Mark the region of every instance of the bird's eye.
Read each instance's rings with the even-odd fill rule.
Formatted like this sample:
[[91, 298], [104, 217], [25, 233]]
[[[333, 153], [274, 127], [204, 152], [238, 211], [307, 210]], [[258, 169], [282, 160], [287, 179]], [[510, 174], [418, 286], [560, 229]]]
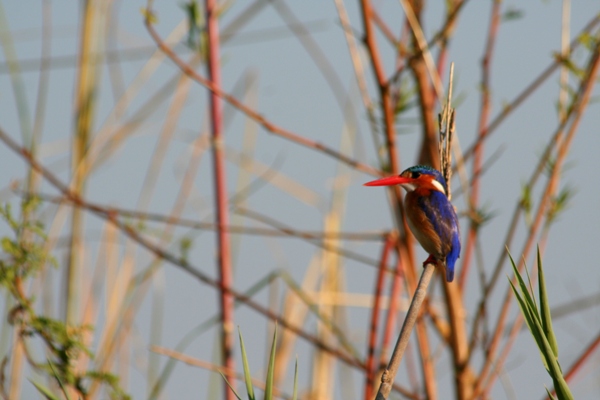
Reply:
[[415, 179], [419, 178], [421, 174], [418, 172], [412, 172], [412, 178]]

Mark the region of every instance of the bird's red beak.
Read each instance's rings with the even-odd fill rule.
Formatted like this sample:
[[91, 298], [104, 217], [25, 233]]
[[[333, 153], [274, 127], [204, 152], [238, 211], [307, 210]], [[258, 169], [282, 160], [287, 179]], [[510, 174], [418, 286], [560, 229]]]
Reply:
[[363, 185], [366, 186], [384, 186], [397, 185], [412, 182], [413, 180], [414, 179], [410, 178], [399, 176], [390, 176], [392, 177], [387, 177], [368, 182]]

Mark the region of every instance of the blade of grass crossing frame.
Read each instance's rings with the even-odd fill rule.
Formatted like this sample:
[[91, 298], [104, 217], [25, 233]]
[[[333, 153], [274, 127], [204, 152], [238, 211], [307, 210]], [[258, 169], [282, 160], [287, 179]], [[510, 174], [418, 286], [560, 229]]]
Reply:
[[556, 338], [553, 330], [551, 318], [550, 307], [548, 301], [543, 269], [539, 247], [538, 245], [537, 252], [537, 256], [539, 280], [539, 297], [541, 316], [542, 324], [544, 332], [553, 351], [555, 358], [558, 358], [558, 347]]
[[53, 364], [51, 363], [49, 359], [47, 359], [48, 365], [49, 365], [51, 369], [53, 374], [58, 382], [61, 389], [67, 400], [71, 400], [67, 390], [66, 389], [58, 375], [55, 369]]
[[296, 355], [294, 378], [293, 391], [292, 400], [296, 400], [297, 399], [298, 379], [297, 381], [298, 375], [298, 359]]
[[518, 292], [516, 288], [509, 279], [509, 284], [510, 284], [526, 322], [533, 337], [538, 347], [540, 353], [540, 357], [546, 370], [550, 373], [549, 367], [547, 363], [544, 355], [540, 349], [540, 338], [537, 336], [535, 328], [535, 323], [532, 316], [528, 306], [524, 299]]
[[527, 277], [528, 289], [526, 292], [529, 298], [531, 299], [532, 303], [533, 310], [534, 310], [536, 315], [540, 320], [541, 322], [541, 317], [538, 311], [538, 308], [536, 300], [534, 294], [535, 293], [529, 272], [527, 267], [526, 266], [525, 260], [523, 257], [524, 269], [525, 273]]
[[552, 378], [558, 396], [560, 400], [567, 400], [574, 399], [567, 384], [563, 377], [562, 372], [557, 360], [554, 356], [553, 351], [546, 337], [543, 332], [543, 328], [540, 321], [536, 320], [536, 328], [538, 332], [538, 335], [541, 339], [541, 343], [537, 345], [545, 356], [549, 369], [549, 373]]
[[[183, 337], [175, 347], [175, 351], [183, 352], [197, 337], [210, 328], [219, 323], [220, 316], [215, 315], [194, 328]], [[176, 359], [170, 358], [160, 374], [160, 378], [156, 382], [148, 399], [151, 400], [156, 400], [159, 396], [175, 367], [176, 363]], [[249, 289], [244, 292], [245, 296], [250, 297], [266, 286], [270, 281], [278, 276], [277, 272], [269, 274], [262, 278]], [[238, 299], [235, 303], [236, 310], [241, 304], [241, 303]]]
[[240, 341], [241, 353], [243, 365], [244, 377], [246, 387], [249, 400], [255, 400], [254, 390], [253, 389], [251, 375], [247, 355], [240, 328], [238, 326], [239, 337]]
[[574, 399], [563, 376], [557, 359], [554, 354], [554, 351], [547, 338], [540, 314], [530, 293], [528, 292], [527, 287], [522, 277], [519, 273], [513, 259], [509, 254], [510, 259], [515, 275], [515, 277], [518, 281], [521, 293], [520, 295], [510, 279], [509, 282], [530, 330], [540, 352], [542, 360], [546, 369], [553, 380], [556, 392], [560, 400], [567, 400]]
[[552, 393], [547, 387], [545, 387], [547, 394], [549, 398], [549, 399], [553, 400], [557, 400], [555, 396]]
[[228, 385], [230, 389], [234, 394], [238, 400], [242, 400], [240, 396], [239, 396], [235, 390], [231, 385], [224, 374], [223, 373], [219, 371], [220, 374], [225, 381], [227, 385]]
[[[509, 253], [509, 257], [513, 268], [514, 273], [519, 285], [520, 290], [525, 302], [530, 310], [532, 317], [537, 320], [541, 323], [541, 319], [538, 312], [535, 300], [532, 296], [528, 289], [527, 285], [522, 277], [519, 273], [515, 263], [511, 255]], [[525, 265], [525, 268], [528, 278], [530, 278]], [[528, 280], [531, 288], [531, 283], [530, 279]]]
[[37, 383], [29, 378], [29, 381], [33, 384], [43, 397], [47, 399], [48, 400], [60, 400], [59, 397], [55, 396], [49, 389], [42, 385]]
[[269, 362], [267, 373], [267, 377], [266, 381], [264, 399], [267, 400], [272, 400], [273, 396], [273, 384], [275, 364], [275, 357], [277, 341], [277, 325], [275, 325], [274, 333]]
[[550, 370], [546, 358], [542, 352], [541, 339], [535, 327], [535, 315], [537, 312], [533, 305], [532, 301], [522, 277], [518, 272], [516, 265], [512, 257], [509, 252], [509, 257], [516, 278], [519, 284], [519, 286], [523, 294], [522, 296], [509, 278], [509, 282], [527, 324], [540, 352], [540, 356], [546, 369], [550, 374]]

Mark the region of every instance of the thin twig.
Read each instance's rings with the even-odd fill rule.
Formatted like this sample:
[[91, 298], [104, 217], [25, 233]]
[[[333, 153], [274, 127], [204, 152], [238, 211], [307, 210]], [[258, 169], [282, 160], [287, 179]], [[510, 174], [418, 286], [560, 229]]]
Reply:
[[380, 141], [380, 136], [374, 104], [369, 95], [365, 74], [365, 70], [355, 38], [350, 23], [349, 17], [344, 4], [343, 0], [335, 0], [335, 2], [340, 22], [342, 26], [350, 54], [352, 64], [354, 68], [354, 71], [362, 101], [366, 111], [374, 143], [377, 150], [377, 156], [379, 161], [379, 165], [383, 165]]
[[435, 265], [430, 263], [426, 265], [420, 279], [416, 290], [412, 300], [391, 358], [387, 368], [385, 369], [381, 378], [381, 383], [375, 400], [383, 400], [387, 399], [391, 391], [392, 385], [407, 345], [410, 338], [410, 334], [415, 323], [422, 303], [427, 293], [427, 288], [435, 270]]
[[393, 277], [389, 298], [390, 302], [388, 307], [388, 311], [385, 323], [385, 327], [382, 335], [380, 351], [380, 365], [386, 365], [385, 363], [387, 359], [391, 341], [396, 328], [396, 323], [401, 294], [403, 286], [402, 287], [403, 276], [401, 272], [404, 270], [403, 265], [407, 257], [402, 252], [402, 248], [401, 246], [397, 257], [396, 272]]
[[[276, 224], [274, 229], [236, 225], [230, 225], [222, 228], [233, 234], [239, 234], [263, 236], [278, 237], [297, 237], [314, 240], [331, 239], [339, 239], [351, 241], [372, 241], [383, 242], [391, 232], [387, 231], [374, 232], [314, 231], [299, 230], [280, 224]], [[143, 212], [135, 210], [105, 205], [93, 202], [88, 202], [92, 207], [100, 209], [105, 209], [110, 212], [121, 216], [146, 221], [154, 221], [168, 225], [181, 226], [201, 230], [216, 230], [218, 226], [214, 223], [208, 222], [200, 222], [195, 219], [184, 218], [171, 215], [149, 212]], [[76, 206], [70, 199], [63, 196], [51, 196], [39, 193], [17, 192], [20, 196], [27, 197], [35, 196], [43, 201], [58, 204], [67, 203]]]
[[442, 100], [443, 96], [443, 89], [441, 79], [437, 72], [434, 61], [429, 48], [417, 14], [413, 7], [415, 7], [414, 3], [410, 4], [409, 5], [408, 0], [399, 0], [414, 35], [416, 48], [425, 64], [430, 78], [433, 84], [437, 98]]
[[600, 332], [583, 351], [577, 359], [573, 363], [564, 375], [565, 381], [569, 382], [577, 372], [581, 370], [581, 368], [589, 358], [600, 346]]
[[381, 264], [379, 269], [374, 292], [374, 301], [371, 313], [371, 319], [369, 333], [366, 362], [366, 369], [364, 397], [366, 399], [371, 398], [373, 390], [375, 373], [375, 352], [381, 305], [385, 277], [386, 273], [384, 268], [387, 264], [387, 260], [397, 239], [391, 234], [387, 239], [382, 249]]
[[[481, 105], [479, 119], [479, 126], [478, 133], [479, 137], [485, 137], [491, 108], [491, 63], [500, 24], [500, 9], [501, 1], [495, 0], [492, 4], [488, 35], [483, 58], [481, 64], [482, 71], [481, 86]], [[480, 182], [479, 175], [474, 175], [470, 189], [470, 196], [467, 203], [469, 211], [469, 226], [466, 238], [466, 242], [461, 255], [462, 261], [462, 268], [458, 279], [458, 283], [461, 288], [464, 288], [465, 281], [471, 264], [471, 258], [475, 243], [480, 223], [479, 219], [473, 217], [477, 215], [477, 210], [479, 203], [479, 196]], [[483, 162], [483, 139], [475, 144], [473, 155], [473, 172], [480, 170]]]

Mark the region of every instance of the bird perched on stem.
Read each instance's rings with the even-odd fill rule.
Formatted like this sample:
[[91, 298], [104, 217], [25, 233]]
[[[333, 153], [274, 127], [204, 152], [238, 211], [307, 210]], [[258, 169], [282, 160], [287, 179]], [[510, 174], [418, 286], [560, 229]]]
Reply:
[[455, 263], [459, 257], [461, 247], [459, 233], [458, 220], [455, 210], [447, 196], [447, 184], [441, 173], [435, 169], [428, 166], [418, 165], [407, 169], [398, 176], [388, 177], [365, 183], [364, 186], [380, 186], [401, 185], [408, 192], [404, 201], [408, 225], [421, 246], [431, 255], [423, 264], [432, 263], [445, 269], [446, 279], [449, 283], [453, 280]]

